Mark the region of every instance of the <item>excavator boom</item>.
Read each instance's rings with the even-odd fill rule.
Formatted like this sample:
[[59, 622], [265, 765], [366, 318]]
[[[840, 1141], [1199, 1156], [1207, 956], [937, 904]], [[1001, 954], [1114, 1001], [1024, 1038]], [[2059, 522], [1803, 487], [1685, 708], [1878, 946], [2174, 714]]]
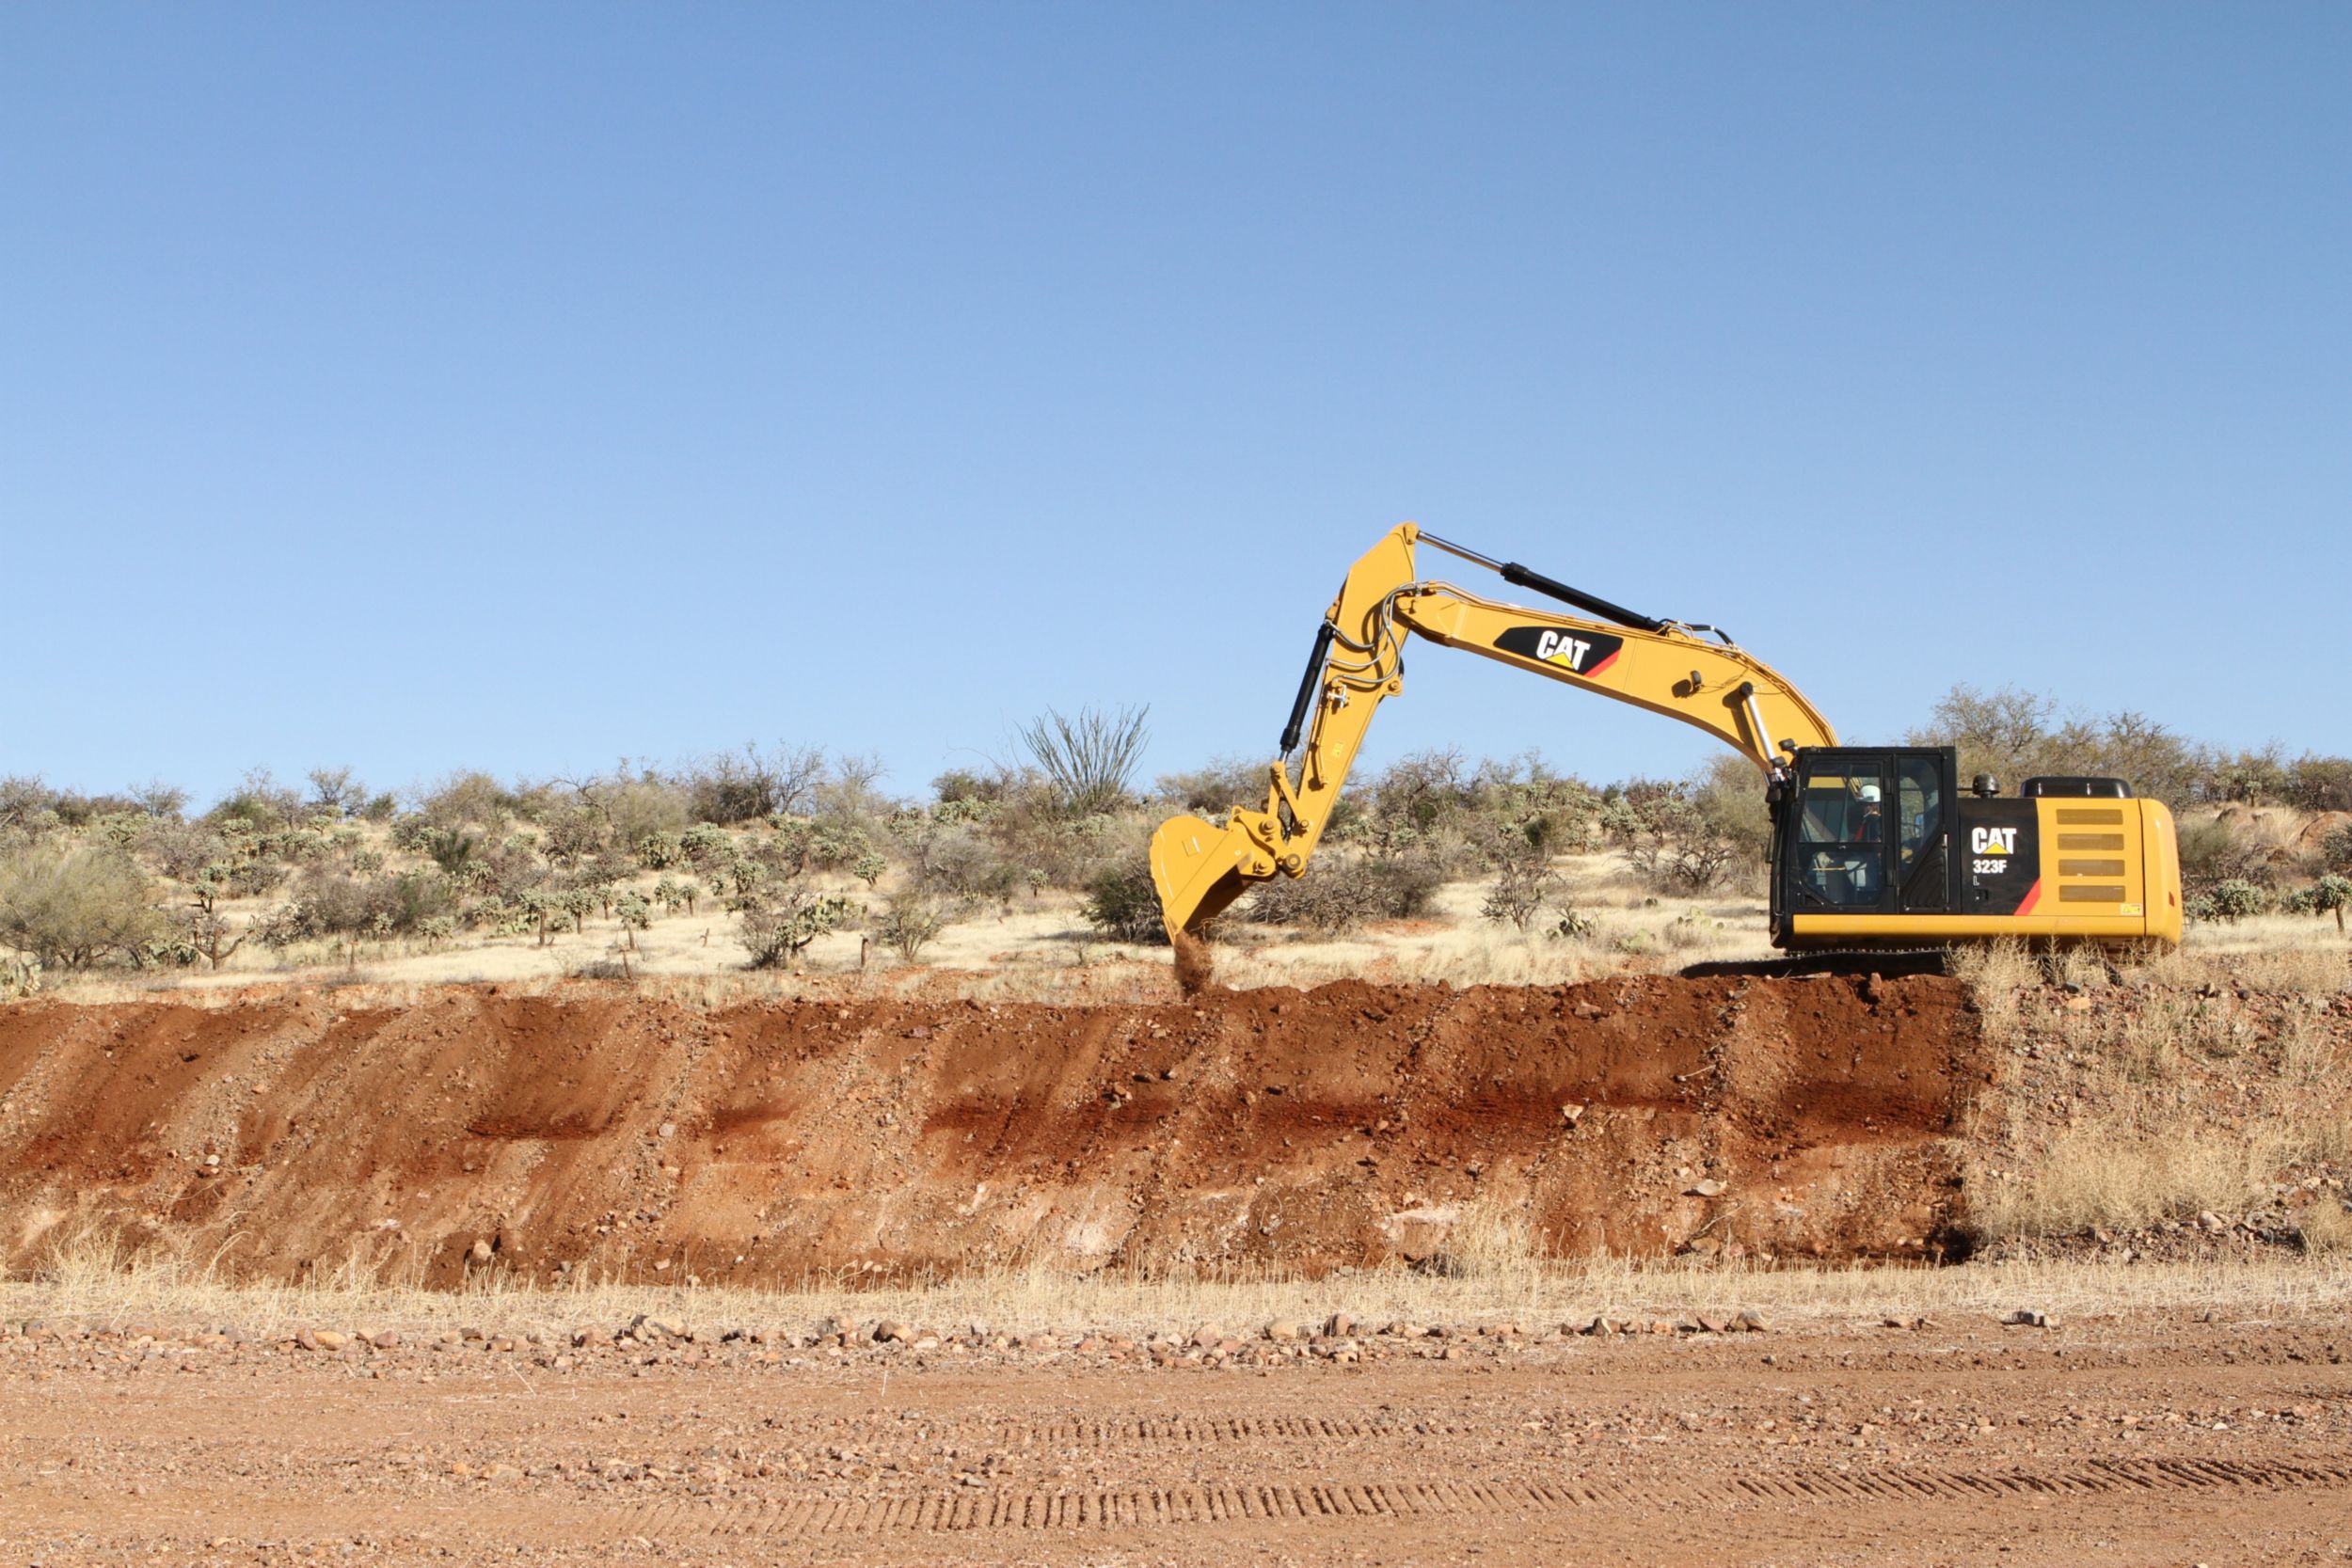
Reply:
[[[1779, 777], [1796, 748], [1836, 744], [1830, 724], [1787, 680], [1711, 629], [1638, 615], [1511, 562], [1499, 562], [1430, 536], [1407, 522], [1394, 530], [1353, 565], [1320, 630], [1262, 808], [1235, 808], [1222, 827], [1190, 815], [1169, 820], [1153, 833], [1150, 859], [1165, 923], [1171, 931], [1195, 930], [1260, 880], [1300, 874], [1318, 843], [1377, 705], [1401, 690], [1404, 642], [1410, 634], [1615, 698], [1707, 730], [1742, 752], [1768, 777]], [[1491, 600], [1417, 575], [1417, 548], [1425, 545], [1489, 568], [1508, 580], [1588, 611], [1580, 617]], [[1291, 762], [1305, 722], [1304, 750]]]

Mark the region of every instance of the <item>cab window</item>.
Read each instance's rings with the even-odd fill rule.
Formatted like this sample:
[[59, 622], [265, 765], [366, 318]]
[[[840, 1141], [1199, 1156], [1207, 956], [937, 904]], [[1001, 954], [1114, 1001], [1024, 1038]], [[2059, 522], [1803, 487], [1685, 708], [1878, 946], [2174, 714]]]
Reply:
[[1939, 758], [1903, 758], [1898, 766], [1897, 819], [1901, 874], [1906, 876], [1919, 855], [1933, 846], [1943, 830], [1941, 791], [1942, 767]]
[[1885, 768], [1879, 761], [1824, 763], [1806, 773], [1801, 800], [1795, 875], [1800, 886], [1820, 902], [1836, 906], [1874, 905], [1881, 900], [1889, 832]]

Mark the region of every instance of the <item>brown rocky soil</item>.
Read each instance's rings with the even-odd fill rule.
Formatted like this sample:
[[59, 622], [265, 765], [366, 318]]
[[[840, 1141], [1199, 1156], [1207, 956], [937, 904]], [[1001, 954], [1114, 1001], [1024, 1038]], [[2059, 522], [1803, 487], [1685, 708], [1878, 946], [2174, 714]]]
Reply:
[[208, 1258], [227, 1275], [282, 1281], [323, 1276], [357, 1258], [391, 1279], [446, 1286], [481, 1267], [544, 1283], [568, 1268], [628, 1279], [755, 1284], [848, 1271], [889, 1277], [1011, 1264], [1268, 1267], [1305, 1273], [1406, 1259], [1443, 1268], [1466, 1213], [1522, 1224], [1536, 1251], [1834, 1258], [1932, 1256], [1957, 1212], [1959, 1123], [1986, 1071], [1974, 1015], [1952, 981], [1627, 977], [1551, 989], [1331, 986], [1313, 990], [1207, 991], [1183, 1004], [1072, 1007], [971, 1002], [800, 1002], [706, 1010], [595, 985], [540, 996], [453, 987], [397, 1009], [342, 1005], [332, 990], [263, 995], [228, 1006], [31, 1004], [0, 1008], [0, 1261], [20, 1272], [93, 1228]]
[[2116, 1565], [2338, 1561], [2352, 1544], [2352, 1323], [2337, 1312], [2244, 1322], [2177, 1311], [2010, 1328], [1985, 1319], [1869, 1329], [1581, 1336], [1531, 1325], [1516, 1333], [1209, 1339], [1213, 1348], [1040, 1336], [1016, 1346], [975, 1333], [879, 1345], [641, 1326], [617, 1345], [602, 1330], [536, 1341], [413, 1330], [373, 1344], [328, 1330], [284, 1340], [155, 1324], [0, 1328], [0, 1555], [26, 1562], [521, 1562], [1188, 1564], [1371, 1562]]

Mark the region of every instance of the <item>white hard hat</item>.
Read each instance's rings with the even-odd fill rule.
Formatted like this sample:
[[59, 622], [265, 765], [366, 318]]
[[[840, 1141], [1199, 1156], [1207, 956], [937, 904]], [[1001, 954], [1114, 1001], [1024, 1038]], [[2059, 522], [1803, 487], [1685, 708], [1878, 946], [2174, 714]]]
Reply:
[[1867, 783], [1860, 785], [1859, 798], [1863, 802], [1870, 804], [1878, 803], [1882, 797], [1881, 786], [1874, 783]]

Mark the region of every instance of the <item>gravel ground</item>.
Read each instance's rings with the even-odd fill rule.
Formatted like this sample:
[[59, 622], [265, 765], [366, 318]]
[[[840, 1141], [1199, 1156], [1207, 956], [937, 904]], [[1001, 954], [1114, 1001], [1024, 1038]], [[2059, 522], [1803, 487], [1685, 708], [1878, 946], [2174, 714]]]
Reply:
[[1005, 1336], [910, 1323], [755, 1338], [646, 1319], [523, 1338], [447, 1329], [305, 1328], [290, 1338], [183, 1323], [12, 1324], [0, 1338], [0, 1554], [10, 1562], [511, 1561], [1213, 1563], [1248, 1562], [2015, 1563], [2328, 1562], [2352, 1554], [2352, 1316], [2332, 1309], [2268, 1320], [2185, 1310], [2007, 1324], [1983, 1315], [1832, 1329], [1685, 1318], [1596, 1333], [1590, 1324], [1212, 1326], [1139, 1341], [1117, 1334]]

